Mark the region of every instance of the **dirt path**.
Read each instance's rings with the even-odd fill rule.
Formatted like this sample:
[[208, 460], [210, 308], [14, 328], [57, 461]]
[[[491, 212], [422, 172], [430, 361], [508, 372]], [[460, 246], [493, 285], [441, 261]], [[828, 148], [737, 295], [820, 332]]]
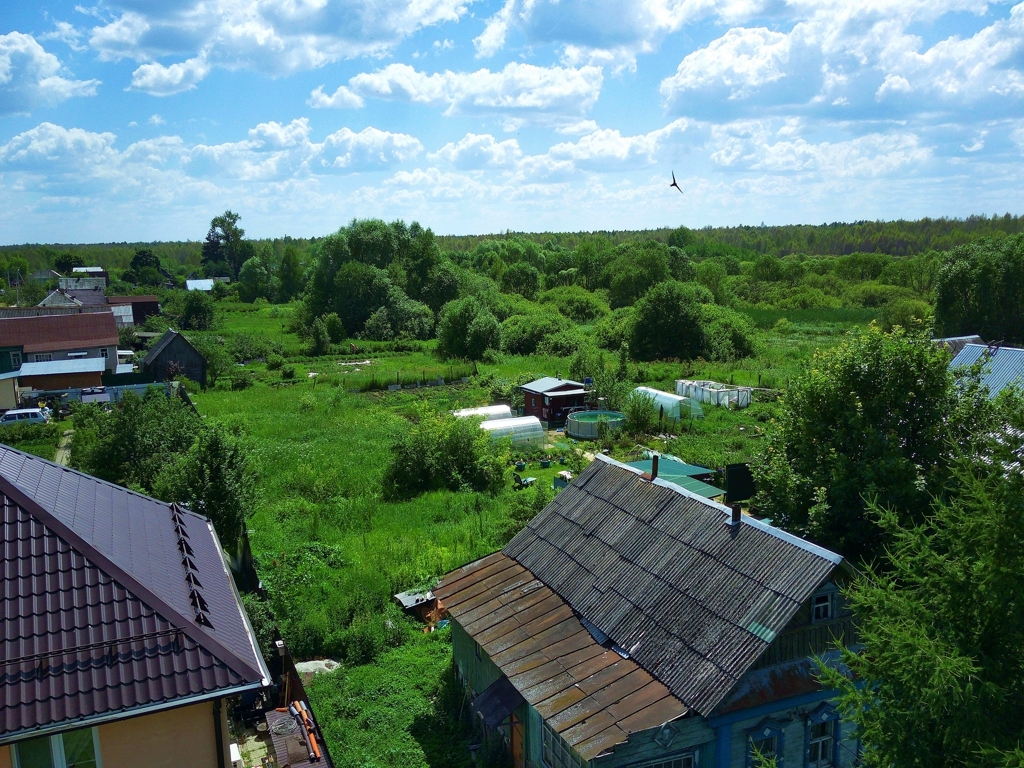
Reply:
[[67, 466], [70, 458], [70, 443], [73, 430], [65, 430], [62, 436], [56, 452], [55, 463], [63, 466]]

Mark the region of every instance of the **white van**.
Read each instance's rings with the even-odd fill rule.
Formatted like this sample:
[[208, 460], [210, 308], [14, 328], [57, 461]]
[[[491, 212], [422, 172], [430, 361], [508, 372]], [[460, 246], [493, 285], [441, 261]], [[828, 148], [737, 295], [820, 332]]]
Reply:
[[13, 424], [43, 424], [48, 422], [49, 418], [48, 414], [42, 408], [30, 408], [26, 409], [21, 409], [9, 410], [0, 417], [0, 426], [5, 426]]

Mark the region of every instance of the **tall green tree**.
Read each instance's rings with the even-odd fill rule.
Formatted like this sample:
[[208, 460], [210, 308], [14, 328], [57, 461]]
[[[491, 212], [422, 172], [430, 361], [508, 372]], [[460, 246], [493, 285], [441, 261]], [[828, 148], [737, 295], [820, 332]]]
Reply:
[[944, 336], [977, 334], [989, 342], [1002, 341], [1010, 343], [1024, 343], [1024, 234], [1011, 237], [984, 239], [958, 247], [948, 253], [937, 273], [935, 289], [936, 304], [935, 317], [937, 331]]
[[254, 254], [254, 246], [244, 239], [245, 231], [239, 225], [240, 215], [228, 210], [222, 214], [213, 218], [202, 249], [202, 260], [208, 276], [228, 276], [236, 278], [242, 265]]
[[684, 359], [693, 359], [700, 355], [703, 347], [700, 306], [713, 302], [713, 296], [707, 289], [694, 283], [681, 283], [669, 281], [657, 284], [635, 305], [629, 340], [629, 350], [634, 359], [645, 360], [674, 357]]
[[606, 268], [605, 277], [608, 283], [610, 302], [613, 309], [631, 305], [645, 294], [655, 285], [670, 279], [669, 250], [665, 244], [654, 241], [647, 241], [640, 243], [629, 243], [616, 249], [616, 259]]
[[209, 330], [213, 324], [215, 312], [215, 304], [213, 298], [208, 293], [201, 291], [188, 291], [183, 300], [179, 321], [182, 329], [201, 331]]
[[954, 451], [969, 450], [977, 438], [995, 425], [996, 411], [972, 376], [958, 383], [948, 368], [948, 356], [925, 336], [898, 330], [889, 335], [875, 327], [850, 335], [837, 348], [817, 352], [802, 375], [786, 390], [777, 420], [773, 422], [751, 466], [759, 489], [753, 505], [783, 528], [833, 549], [856, 563], [884, 557], [885, 532], [868, 512], [868, 499], [892, 510], [905, 526], [919, 524], [931, 498], [946, 491]]
[[74, 270], [72, 268], [86, 266], [83, 259], [79, 254], [68, 252], [63, 252], [54, 259], [54, 269], [58, 272], [65, 275], [69, 274]]
[[1005, 768], [1024, 765], [1024, 563], [1024, 486], [1019, 465], [1024, 450], [1018, 434], [1014, 452], [1009, 445], [995, 446], [984, 461], [964, 459], [953, 470], [954, 491], [947, 500], [935, 500], [926, 519], [910, 528], [899, 513], [876, 505], [869, 511], [891, 542], [886, 570], [867, 569], [846, 594], [857, 619], [862, 651], [843, 651], [843, 663], [854, 678], [827, 667], [822, 677], [826, 685], [840, 690], [839, 702], [845, 718], [854, 722], [863, 747], [863, 764], [869, 768]]
[[301, 293], [303, 286], [303, 273], [298, 252], [295, 246], [290, 244], [285, 247], [278, 270], [278, 301], [286, 304]]
[[438, 343], [437, 351], [444, 358], [461, 358], [479, 360], [487, 349], [497, 349], [500, 345], [500, 327], [495, 316], [474, 297], [472, 296], [450, 302], [443, 307], [439, 318], [437, 330]]
[[501, 279], [502, 290], [507, 293], [516, 293], [530, 300], [535, 299], [540, 289], [540, 273], [537, 268], [525, 262], [517, 262], [507, 267], [502, 274]]

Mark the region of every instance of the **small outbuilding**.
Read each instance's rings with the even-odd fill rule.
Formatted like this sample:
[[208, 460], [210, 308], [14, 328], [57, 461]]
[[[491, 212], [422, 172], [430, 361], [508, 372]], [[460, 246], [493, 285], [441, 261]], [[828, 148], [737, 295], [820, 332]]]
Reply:
[[162, 313], [158, 297], [154, 295], [137, 295], [135, 296], [108, 296], [105, 301], [112, 307], [130, 307], [129, 317], [134, 326], [140, 326], [150, 317]]
[[586, 407], [586, 392], [584, 383], [568, 380], [564, 380], [559, 377], [545, 377], [521, 386], [524, 393], [525, 405], [524, 411], [526, 416], [533, 416], [550, 424], [563, 425], [571, 412]]
[[147, 354], [142, 363], [142, 371], [152, 371], [156, 381], [164, 381], [177, 375], [181, 374], [205, 387], [207, 379], [207, 361], [203, 356], [188, 340], [185, 336], [173, 329], [168, 329]]

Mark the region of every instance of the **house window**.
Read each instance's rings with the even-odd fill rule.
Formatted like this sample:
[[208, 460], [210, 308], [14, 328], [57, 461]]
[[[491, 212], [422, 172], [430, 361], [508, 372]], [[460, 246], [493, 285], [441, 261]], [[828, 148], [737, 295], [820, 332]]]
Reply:
[[812, 602], [812, 622], [816, 623], [832, 620], [834, 611], [834, 606], [833, 593], [813, 595]]
[[833, 760], [835, 740], [834, 736], [835, 720], [829, 720], [822, 722], [809, 724], [809, 740], [808, 763], [809, 768], [831, 768], [834, 764]]
[[646, 764], [642, 768], [697, 768], [698, 764], [698, 754], [696, 751], [657, 762]]
[[783, 768], [783, 725], [772, 720], [766, 719], [756, 727], [747, 732], [747, 756], [746, 765], [750, 768], [758, 768], [761, 764], [760, 760], [770, 761], [774, 760], [777, 768]]
[[535, 407], [536, 405], [536, 399], [535, 397], [531, 397], [531, 407]]
[[22, 363], [22, 356], [20, 352], [11, 352], [11, 358], [12, 368], [17, 369], [21, 367]]
[[38, 353], [34, 355], [34, 362], [48, 362], [52, 361], [52, 353]]
[[582, 760], [570, 746], [562, 739], [558, 733], [545, 722], [542, 731], [542, 761], [547, 768], [583, 768], [587, 765], [586, 761]]
[[108, 358], [108, 348], [100, 348], [100, 354], [101, 358], [106, 359]]
[[96, 728], [86, 728], [55, 735], [26, 740], [12, 745], [13, 768], [101, 768], [98, 732]]

